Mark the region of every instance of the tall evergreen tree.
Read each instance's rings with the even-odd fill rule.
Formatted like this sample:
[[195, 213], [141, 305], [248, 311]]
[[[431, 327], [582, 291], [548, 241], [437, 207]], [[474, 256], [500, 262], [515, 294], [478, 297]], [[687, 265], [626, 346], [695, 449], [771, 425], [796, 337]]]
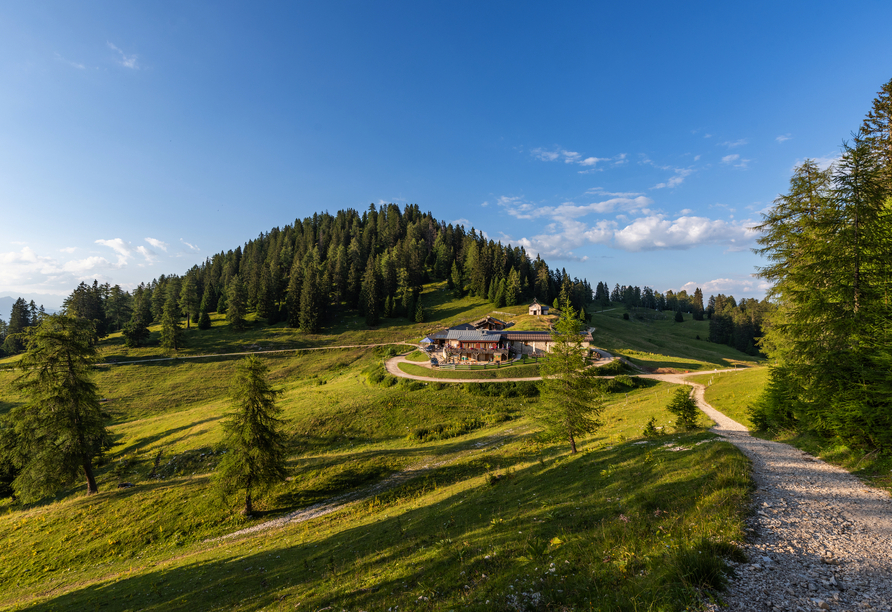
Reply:
[[309, 259], [306, 264], [303, 275], [303, 283], [301, 291], [301, 296], [299, 320], [301, 331], [314, 334], [319, 332], [321, 325], [321, 315], [318, 300], [318, 286], [317, 277], [318, 273], [313, 259]]
[[176, 293], [176, 287], [171, 284], [168, 299], [167, 299], [161, 321], [161, 347], [177, 351], [183, 346], [183, 330], [180, 324], [180, 309]]
[[111, 437], [105, 426], [105, 418], [100, 409], [98, 391], [92, 379], [92, 366], [97, 354], [93, 344], [93, 322], [67, 315], [50, 315], [38, 326], [30, 330], [26, 338], [27, 349], [20, 362], [23, 373], [14, 383], [27, 401], [12, 408], [6, 418], [0, 447], [7, 449], [8, 457], [19, 472], [12, 485], [18, 497], [25, 501], [33, 501], [47, 496], [72, 483], [81, 475], [86, 481], [88, 494], [98, 493], [98, 488], [93, 470], [93, 461], [111, 446]]
[[282, 393], [270, 385], [267, 366], [256, 356], [251, 354], [239, 363], [231, 389], [232, 410], [224, 423], [224, 445], [227, 450], [217, 470], [216, 480], [223, 493], [229, 495], [240, 493], [244, 495], [243, 515], [252, 516], [254, 495], [268, 486], [284, 481], [286, 475], [286, 439], [281, 430], [283, 423], [279, 416], [283, 410], [275, 405], [276, 397]]
[[229, 324], [234, 330], [240, 331], [244, 329], [247, 324], [245, 318], [247, 311], [247, 290], [244, 284], [241, 280], [238, 274], [231, 278], [227, 290], [226, 318]]

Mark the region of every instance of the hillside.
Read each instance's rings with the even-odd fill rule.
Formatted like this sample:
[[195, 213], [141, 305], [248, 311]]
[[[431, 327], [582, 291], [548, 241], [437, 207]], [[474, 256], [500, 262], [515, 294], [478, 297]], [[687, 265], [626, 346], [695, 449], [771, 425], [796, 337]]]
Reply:
[[[524, 415], [527, 406], [538, 401], [533, 387], [500, 383], [481, 385], [419, 384], [381, 376], [381, 359], [389, 347], [327, 348], [417, 340], [428, 330], [494, 313], [493, 305], [471, 296], [456, 301], [440, 284], [430, 284], [421, 293], [430, 319], [422, 324], [399, 319], [372, 331], [358, 315], [341, 319], [317, 335], [256, 323], [237, 333], [217, 314], [210, 330], [189, 330], [183, 356], [296, 347], [323, 349], [265, 355], [273, 383], [284, 391], [280, 401], [287, 424], [290, 480], [271, 490], [252, 519], [243, 518], [213, 492], [212, 476], [221, 455], [221, 418], [228, 408], [227, 391], [238, 356], [101, 366], [96, 375], [117, 444], [97, 472], [101, 494], [84, 498], [80, 485], [49, 501], [26, 508], [0, 500], [0, 609], [183, 609], [317, 609], [331, 605], [351, 609], [380, 609], [395, 605], [433, 609], [510, 607], [516, 602], [586, 606], [595, 602], [603, 609], [658, 605], [679, 610], [698, 597], [694, 585], [717, 587], [722, 555], [735, 554], [733, 543], [742, 539], [743, 502], [749, 486], [745, 459], [731, 447], [704, 433], [674, 434], [654, 443], [640, 439], [649, 418], [670, 431], [672, 416], [664, 410], [673, 386], [657, 382], [607, 395], [602, 430], [582, 441], [580, 455], [569, 456], [564, 441], [543, 439]], [[646, 349], [638, 321], [624, 321], [618, 311], [594, 315], [596, 339], [642, 363], [685, 363], [704, 369], [751, 357], [689, 338], [696, 329], [655, 322], [646, 341], [665, 352], [649, 361], [628, 351]], [[347, 494], [355, 502], [327, 515], [257, 535], [218, 541], [214, 538]], [[171, 354], [157, 346], [127, 349], [116, 332], [100, 343], [104, 361], [152, 359]], [[0, 372], [0, 413], [22, 400], [9, 389], [14, 372]]]

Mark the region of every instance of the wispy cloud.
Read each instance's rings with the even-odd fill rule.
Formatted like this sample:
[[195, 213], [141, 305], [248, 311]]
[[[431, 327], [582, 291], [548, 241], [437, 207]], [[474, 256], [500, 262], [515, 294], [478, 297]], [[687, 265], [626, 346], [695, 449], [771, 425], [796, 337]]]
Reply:
[[182, 243], [190, 249], [190, 250], [195, 251], [200, 251], [200, 248], [194, 245], [187, 242], [183, 239], [181, 237], [180, 242]]
[[117, 61], [120, 65], [130, 69], [139, 69], [138, 60], [138, 55], [127, 55], [122, 50], [112, 43], [107, 41], [107, 46], [121, 56]]
[[724, 146], [728, 148], [734, 148], [748, 144], [748, 139], [744, 138], [745, 139], [741, 139], [734, 141], [728, 141], [721, 143], [721, 146]]
[[748, 159], [742, 159], [739, 154], [732, 154], [722, 157], [722, 163], [727, 165], [731, 165], [738, 168], [748, 168], [748, 163], [752, 160]]
[[552, 149], [536, 148], [530, 151], [531, 155], [538, 160], [551, 162], [555, 161], [582, 166], [586, 170], [580, 170], [579, 173], [586, 174], [602, 170], [599, 164], [612, 163], [612, 165], [619, 165], [627, 163], [627, 154], [622, 153], [612, 157], [601, 158], [593, 156], [584, 156], [578, 152], [568, 150], [558, 147]]
[[149, 244], [154, 247], [166, 252], [169, 245], [166, 243], [161, 241], [154, 238], [145, 238], [144, 240]]
[[792, 137], [790, 133], [786, 133], [788, 134], [778, 136], [775, 139], [778, 143], [782, 143], [786, 141], [791, 139]]
[[74, 68], [81, 70], [85, 70], [85, 65], [81, 63], [66, 59], [66, 58], [62, 57], [59, 53], [55, 53], [55, 58], [60, 61]]
[[70, 254], [77, 250], [77, 247], [67, 247], [59, 249], [60, 252], [68, 253]]
[[139, 254], [143, 256], [147, 263], [155, 263], [157, 260], [157, 254], [153, 251], [149, 249], [144, 246], [140, 245], [135, 249]]
[[674, 188], [681, 184], [687, 176], [691, 175], [695, 171], [691, 168], [674, 168], [674, 176], [670, 177], [667, 181], [659, 183], [650, 189]]
[[73, 287], [90, 273], [90, 279], [99, 277], [99, 271], [113, 269], [119, 267], [100, 256], [92, 256], [85, 258], [60, 261], [57, 258], [38, 254], [31, 248], [26, 246], [17, 251], [0, 253], [0, 286], [9, 291], [25, 293], [45, 293], [57, 295], [68, 295]]

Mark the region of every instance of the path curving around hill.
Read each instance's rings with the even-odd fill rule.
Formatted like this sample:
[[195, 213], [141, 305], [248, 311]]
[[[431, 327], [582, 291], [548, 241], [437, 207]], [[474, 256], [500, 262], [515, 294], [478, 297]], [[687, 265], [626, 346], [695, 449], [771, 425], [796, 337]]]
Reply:
[[753, 514], [747, 519], [747, 530], [752, 537], [744, 546], [750, 562], [734, 565], [737, 575], [724, 598], [728, 606], [720, 610], [748, 612], [827, 610], [892, 610], [892, 500], [887, 492], [867, 485], [853, 475], [786, 444], [751, 437], [746, 427], [716, 410], [704, 400], [705, 386], [687, 379], [697, 374], [645, 376], [694, 387], [693, 396], [699, 408], [718, 424], [711, 429], [736, 446], [751, 460], [756, 489], [753, 495]]
[[[459, 383], [504, 382], [514, 382], [537, 381], [541, 380], [541, 376], [528, 377], [472, 378], [444, 378], [409, 374], [398, 367], [402, 362], [434, 370], [428, 362], [413, 362], [406, 359], [408, 353], [387, 359], [384, 364], [386, 372], [394, 376], [424, 382]], [[592, 367], [597, 367], [609, 363], [616, 358], [601, 349], [598, 349], [599, 353], [607, 356], [595, 361]], [[445, 370], [449, 372], [458, 370]]]

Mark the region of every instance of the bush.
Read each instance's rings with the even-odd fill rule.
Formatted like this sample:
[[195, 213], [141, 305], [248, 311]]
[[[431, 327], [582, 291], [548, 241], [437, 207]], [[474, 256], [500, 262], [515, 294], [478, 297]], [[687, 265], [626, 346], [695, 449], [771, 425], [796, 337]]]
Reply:
[[694, 401], [690, 396], [691, 389], [686, 385], [677, 389], [667, 408], [672, 413], [677, 417], [677, 425], [679, 429], [692, 430], [696, 428], [699, 411]]
[[684, 318], [681, 312], [682, 311], [676, 311], [674, 321], [678, 323], [684, 322]]
[[629, 318], [630, 318], [628, 313], [623, 313], [623, 319], [625, 320], [629, 320]]

